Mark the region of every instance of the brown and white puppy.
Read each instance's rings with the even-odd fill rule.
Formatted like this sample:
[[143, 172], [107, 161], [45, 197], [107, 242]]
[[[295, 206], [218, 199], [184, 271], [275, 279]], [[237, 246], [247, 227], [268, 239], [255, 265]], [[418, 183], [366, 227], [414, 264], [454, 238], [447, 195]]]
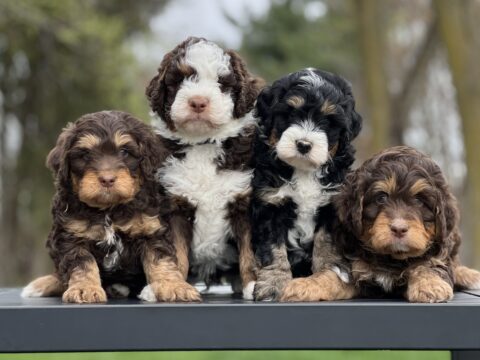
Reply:
[[[163, 167], [159, 169], [158, 180], [165, 189], [170, 199], [177, 207], [170, 219], [174, 241], [184, 277], [189, 273], [192, 280], [204, 280], [207, 285], [218, 280], [224, 273], [240, 271], [245, 298], [251, 298], [254, 285], [254, 258], [251, 248], [248, 208], [252, 170], [250, 166], [255, 125], [252, 109], [260, 89], [260, 81], [249, 73], [244, 63], [236, 52], [223, 50], [214, 43], [204, 39], [192, 37], [181, 43], [165, 56], [161, 63], [157, 74], [151, 81], [146, 91], [159, 134], [164, 138], [171, 153]], [[146, 288], [141, 298], [154, 300], [153, 294]]]
[[23, 291], [23, 297], [54, 296], [63, 295], [63, 301], [77, 303], [106, 302], [108, 294], [112, 296], [128, 296], [131, 291], [135, 296], [147, 282], [153, 288], [162, 288], [162, 294], [157, 300], [170, 301], [199, 300], [197, 292], [174, 270], [177, 266], [173, 244], [168, 241], [168, 229], [161, 216], [165, 205], [154, 177], [155, 172], [165, 158], [166, 152], [150, 127], [127, 113], [116, 111], [104, 111], [83, 116], [66, 127], [59, 137], [56, 146], [47, 157], [47, 166], [53, 171], [56, 191], [52, 207], [53, 225], [46, 244], [55, 266], [55, 273], [38, 279], [29, 284]]
[[337, 209], [340, 225], [336, 232], [336, 241], [351, 264], [352, 283], [359, 295], [369, 295], [379, 293], [396, 293], [404, 295], [410, 302], [443, 302], [452, 299], [454, 286], [471, 289], [480, 287], [480, 273], [459, 264], [458, 251], [461, 239], [459, 228], [459, 213], [456, 202], [438, 165], [429, 157], [409, 147], [402, 146], [387, 149], [374, 156], [355, 171], [349, 175], [340, 193], [334, 201]]

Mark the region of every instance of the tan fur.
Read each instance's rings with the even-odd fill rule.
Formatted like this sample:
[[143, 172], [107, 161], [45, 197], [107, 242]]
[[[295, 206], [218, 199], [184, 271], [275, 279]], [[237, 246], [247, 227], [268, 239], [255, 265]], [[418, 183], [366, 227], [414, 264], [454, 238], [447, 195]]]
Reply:
[[344, 283], [332, 270], [326, 270], [319, 273], [315, 273], [309, 277], [292, 279], [284, 288], [280, 301], [285, 302], [301, 302], [324, 301], [330, 301], [348, 299], [355, 297], [356, 293], [355, 285]]
[[459, 265], [454, 268], [454, 279], [455, 285], [463, 289], [480, 289], [480, 272], [476, 270], [469, 268], [465, 266]]
[[128, 134], [123, 133], [119, 132], [116, 132], [114, 135], [114, 142], [117, 148], [120, 148], [126, 144], [134, 142], [133, 138]]
[[405, 234], [406, 244], [409, 248], [409, 250], [404, 252], [395, 252], [393, 246], [394, 242], [393, 235], [390, 228], [391, 219], [382, 212], [377, 217], [370, 228], [366, 228], [362, 236], [362, 240], [368, 244], [372, 249], [381, 254], [387, 254], [397, 259], [403, 259], [420, 256], [427, 250], [431, 239], [431, 227], [428, 232], [421, 220], [408, 220], [409, 231]]
[[184, 229], [181, 228], [183, 222], [179, 219], [177, 217], [173, 217], [171, 223], [171, 229], [173, 233], [174, 243], [177, 261], [177, 265], [179, 269], [182, 274], [184, 279], [187, 279], [188, 275], [189, 267], [189, 261], [188, 257], [189, 253], [189, 240], [184, 235]]
[[436, 273], [433, 270], [423, 266], [419, 266], [409, 272], [408, 289], [407, 287], [406, 297], [409, 302], [430, 303], [445, 302], [453, 298], [453, 290], [451, 286]]
[[101, 281], [98, 266], [94, 260], [87, 262], [81, 267], [77, 267], [71, 272], [68, 284], [68, 288], [63, 295], [62, 299], [64, 302], [75, 303], [94, 303], [105, 302], [108, 300], [105, 292], [101, 285]]
[[336, 111], [336, 107], [333, 103], [332, 105], [327, 99], [323, 104], [321, 108], [322, 113], [326, 115], [334, 114]]
[[431, 189], [431, 185], [424, 179], [419, 179], [410, 187], [409, 191], [412, 196], [414, 196], [427, 189]]
[[120, 169], [115, 174], [117, 178], [114, 185], [107, 191], [100, 185], [98, 177], [103, 173], [89, 170], [85, 172], [84, 176], [78, 181], [77, 179], [78, 185], [73, 187], [78, 193], [79, 200], [90, 206], [102, 209], [118, 203], [126, 203], [130, 201], [134, 198], [140, 187], [139, 181], [131, 176], [127, 169]]
[[329, 151], [329, 155], [332, 159], [334, 157], [338, 149], [339, 144], [338, 143], [338, 142], [334, 144]]
[[163, 229], [164, 227], [157, 216], [151, 216], [144, 214], [138, 214], [131, 219], [127, 222], [123, 224], [114, 223], [114, 229], [128, 234], [133, 237], [137, 237], [141, 235], [151, 235], [158, 231]]
[[248, 283], [256, 280], [256, 263], [254, 254], [252, 249], [251, 238], [251, 232], [247, 231], [241, 238], [239, 242], [239, 267], [242, 284], [244, 289]]
[[97, 136], [92, 134], [86, 134], [81, 137], [80, 137], [76, 143], [76, 147], [88, 149], [92, 149], [97, 146], [101, 143], [101, 139]]
[[268, 143], [271, 147], [275, 147], [279, 140], [277, 134], [276, 130], [274, 129], [273, 129], [268, 139]]
[[255, 300], [268, 300], [266, 299], [278, 300], [285, 286], [292, 278], [290, 263], [288, 261], [287, 251], [285, 245], [281, 245], [280, 247], [276, 247], [272, 249], [273, 261], [270, 265], [260, 268], [257, 274], [257, 281], [255, 287], [254, 294]]
[[185, 63], [186, 62], [182, 60], [177, 62], [177, 67], [178, 69], [184, 77], [188, 78], [190, 76], [194, 74], [194, 69], [189, 65]]
[[170, 258], [158, 259], [152, 251], [148, 251], [144, 254], [143, 265], [148, 284], [149, 284], [158, 301], [167, 302], [191, 302], [200, 301], [201, 297], [196, 289], [184, 280], [184, 276], [176, 264], [174, 260]]
[[88, 221], [84, 220], [71, 220], [64, 224], [64, 229], [71, 234], [79, 238], [84, 238], [97, 241], [105, 237], [105, 230], [104, 226], [100, 225], [94, 225], [90, 226]]
[[297, 96], [293, 95], [295, 96], [292, 96], [288, 99], [286, 101], [287, 104], [295, 108], [299, 108], [305, 104], [305, 100], [303, 97]]
[[52, 297], [61, 296], [66, 289], [66, 287], [62, 283], [57, 275], [53, 274], [49, 275], [43, 276], [34, 280], [26, 286], [32, 289], [31, 291], [37, 294], [42, 297]]
[[378, 181], [373, 185], [375, 190], [379, 192], [382, 191], [388, 194], [391, 194], [395, 192], [397, 186], [396, 179], [393, 175], [385, 180]]

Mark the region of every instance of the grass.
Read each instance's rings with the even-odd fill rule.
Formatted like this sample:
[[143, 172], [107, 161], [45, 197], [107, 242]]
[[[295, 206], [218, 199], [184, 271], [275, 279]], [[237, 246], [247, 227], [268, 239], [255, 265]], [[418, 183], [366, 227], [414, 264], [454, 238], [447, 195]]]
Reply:
[[45, 354], [0, 354], [0, 360], [267, 360], [271, 359], [278, 360], [386, 360], [449, 360], [450, 356], [449, 352], [441, 351], [332, 351], [217, 351], [213, 352], [209, 351], [199, 351], [197, 352], [139, 352], [95, 353], [67, 353]]

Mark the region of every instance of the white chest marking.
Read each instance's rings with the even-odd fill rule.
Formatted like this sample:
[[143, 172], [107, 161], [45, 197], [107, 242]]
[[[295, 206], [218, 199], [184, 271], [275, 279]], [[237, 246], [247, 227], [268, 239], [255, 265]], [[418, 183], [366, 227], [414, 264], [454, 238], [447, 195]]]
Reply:
[[200, 264], [210, 262], [214, 262], [220, 265], [226, 249], [226, 241], [231, 232], [230, 224], [227, 219], [227, 204], [232, 201], [236, 196], [249, 190], [252, 175], [252, 171], [218, 171], [217, 166], [214, 162], [216, 158], [223, 155], [221, 147], [214, 144], [203, 144], [187, 148], [184, 159], [169, 158], [166, 164], [158, 173], [158, 179], [165, 187], [172, 194], [186, 197], [196, 208], [192, 245], [193, 263]]
[[315, 215], [317, 208], [328, 204], [331, 197], [334, 193], [329, 185], [325, 186], [320, 183], [314, 172], [308, 171], [295, 170], [291, 181], [281, 186], [276, 193], [268, 195], [274, 202], [288, 197], [292, 199], [297, 207], [296, 211], [297, 217], [293, 228], [289, 230], [288, 236], [289, 246], [292, 248], [300, 248], [300, 245], [304, 245], [310, 243], [313, 239], [315, 228]]

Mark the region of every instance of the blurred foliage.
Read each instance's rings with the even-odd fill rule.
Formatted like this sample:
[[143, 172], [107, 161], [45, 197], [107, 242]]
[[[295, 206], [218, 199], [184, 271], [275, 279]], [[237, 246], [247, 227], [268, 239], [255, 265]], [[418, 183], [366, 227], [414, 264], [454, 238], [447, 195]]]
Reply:
[[145, 118], [147, 114], [147, 105], [144, 99], [144, 84], [139, 83], [134, 59], [125, 44], [129, 36], [148, 30], [148, 20], [167, 2], [151, 0], [128, 1], [100, 0], [75, 1], [37, 0], [2, 0], [0, 4], [0, 172], [1, 219], [0, 248], [0, 283], [17, 283], [36, 273], [44, 271], [46, 253], [43, 246], [50, 222], [48, 206], [53, 191], [51, 177], [44, 165], [44, 160], [63, 126], [85, 113], [114, 108], [128, 111]]
[[[329, 1], [325, 2], [301, 0], [280, 0], [272, 2], [270, 10], [265, 16], [258, 18], [253, 18], [245, 28], [241, 52], [247, 59], [249, 64], [255, 71], [267, 80], [272, 81], [289, 72], [293, 72], [308, 66], [315, 67], [352, 76], [358, 69], [358, 53], [355, 29], [355, 24], [352, 20], [353, 10], [349, 3], [345, 1]], [[321, 11], [328, 11], [328, 16], [322, 16]]]

